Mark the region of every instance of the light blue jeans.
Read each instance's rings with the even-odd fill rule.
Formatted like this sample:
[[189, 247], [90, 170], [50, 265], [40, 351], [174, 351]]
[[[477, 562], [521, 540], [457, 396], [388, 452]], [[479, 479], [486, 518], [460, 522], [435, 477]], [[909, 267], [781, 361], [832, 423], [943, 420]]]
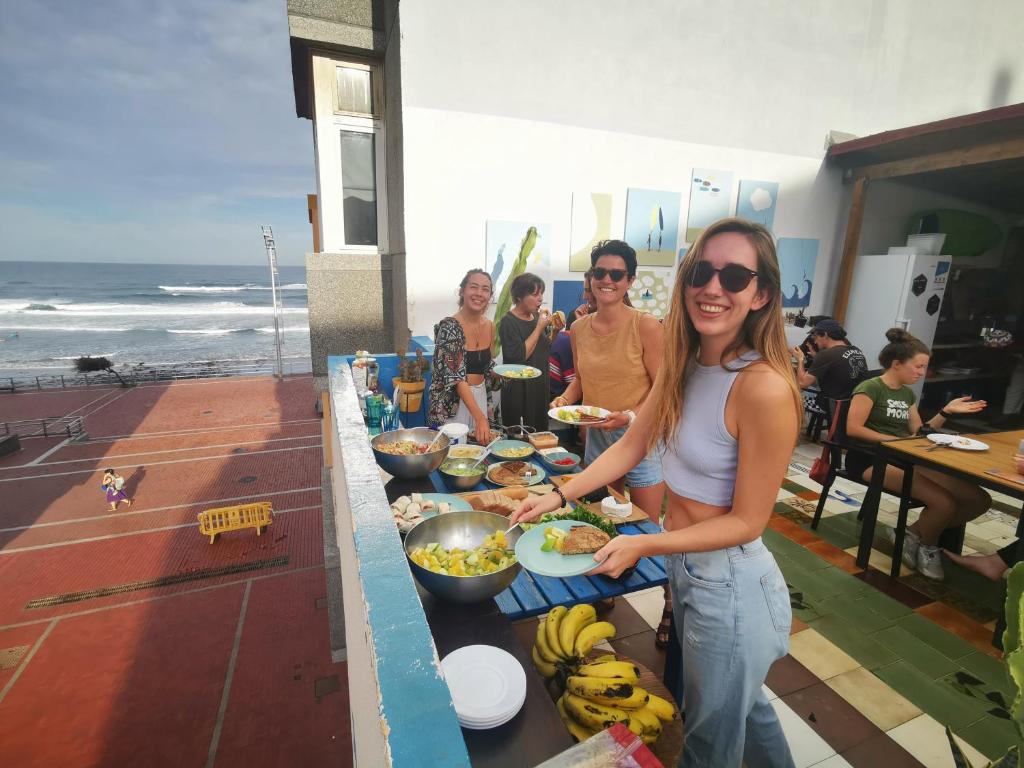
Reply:
[[716, 551], [672, 555], [665, 558], [674, 606], [674, 621], [682, 653], [683, 709], [685, 714], [683, 751], [678, 766], [688, 768], [738, 768], [744, 760], [748, 768], [793, 768], [793, 757], [775, 712], [761, 688], [772, 663], [787, 654], [792, 617], [788, 588], [772, 555], [759, 538], [747, 544]]
[[[626, 473], [626, 484], [631, 488], [640, 488], [649, 487], [663, 482], [662, 468], [660, 456], [649, 452], [638, 464]], [[605, 451], [625, 434], [627, 427], [606, 430], [590, 427], [587, 431], [584, 461], [588, 467]]]

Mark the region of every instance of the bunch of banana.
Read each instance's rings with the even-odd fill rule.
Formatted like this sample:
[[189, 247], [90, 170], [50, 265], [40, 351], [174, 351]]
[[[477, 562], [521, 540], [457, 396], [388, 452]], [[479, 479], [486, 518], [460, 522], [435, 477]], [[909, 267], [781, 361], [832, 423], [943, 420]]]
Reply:
[[555, 677], [560, 671], [573, 675], [584, 658], [598, 642], [615, 637], [615, 626], [608, 622], [598, 622], [595, 609], [591, 605], [579, 604], [569, 608], [560, 606], [551, 610], [545, 620], [539, 621], [533, 654], [533, 660], [538, 671], [547, 678]]

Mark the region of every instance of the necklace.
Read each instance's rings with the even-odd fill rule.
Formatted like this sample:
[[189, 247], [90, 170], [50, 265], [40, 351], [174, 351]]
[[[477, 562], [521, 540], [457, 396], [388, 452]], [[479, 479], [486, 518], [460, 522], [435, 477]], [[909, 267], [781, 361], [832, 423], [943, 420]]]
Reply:
[[470, 342], [470, 336], [469, 331], [472, 330], [473, 336], [471, 341], [473, 350], [480, 349], [481, 337], [484, 327], [485, 322], [482, 318], [476, 321], [471, 324], [465, 314], [461, 313], [462, 324], [466, 332], [467, 342]]

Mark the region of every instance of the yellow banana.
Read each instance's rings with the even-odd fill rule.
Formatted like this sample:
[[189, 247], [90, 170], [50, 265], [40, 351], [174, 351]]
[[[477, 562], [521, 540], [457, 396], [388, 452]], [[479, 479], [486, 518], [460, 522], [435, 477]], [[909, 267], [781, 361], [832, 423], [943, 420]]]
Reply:
[[651, 711], [661, 720], [665, 722], [669, 722], [677, 718], [678, 714], [674, 704], [654, 694], [649, 694], [649, 700], [646, 706]]
[[556, 703], [556, 707], [562, 720], [570, 734], [579, 742], [584, 741], [597, 732], [576, 722], [566, 709], [562, 698], [560, 697]]
[[596, 610], [590, 604], [577, 604], [571, 608], [561, 622], [559, 629], [559, 641], [562, 648], [567, 651], [571, 651], [574, 647], [576, 638], [580, 631], [585, 627], [596, 622]]
[[534, 646], [532, 650], [532, 658], [536, 669], [543, 677], [548, 678], [554, 677], [557, 671], [556, 666], [552, 663], [546, 662], [541, 656], [536, 646]]
[[576, 638], [574, 648], [575, 654], [582, 657], [586, 655], [597, 643], [614, 637], [616, 633], [615, 627], [609, 622], [602, 621], [591, 624], [580, 631]]
[[[604, 703], [601, 699], [628, 699], [633, 695], [634, 689], [632, 684], [624, 680], [588, 677], [575, 675], [568, 677], [565, 688], [572, 694]], [[611, 706], [618, 706], [614, 702]]]
[[553, 664], [561, 660], [560, 656], [554, 653], [547, 643], [545, 624], [545, 620], [543, 618], [538, 625], [535, 643], [535, 647], [543, 660], [548, 663]]
[[596, 730], [602, 730], [618, 722], [628, 723], [629, 716], [624, 710], [602, 705], [574, 695], [570, 693], [566, 693], [563, 698], [565, 709], [574, 720], [584, 726]]
[[662, 732], [662, 723], [655, 713], [647, 706], [630, 712], [631, 719], [638, 721], [642, 725], [644, 733], [651, 734], [655, 734], [655, 738]]
[[565, 606], [557, 606], [550, 611], [547, 616], [545, 622], [545, 631], [548, 647], [552, 652], [561, 658], [565, 658], [572, 655], [572, 649], [563, 649], [560, 644], [559, 639], [559, 630], [561, 622], [566, 614], [568, 610]]
[[640, 672], [638, 668], [630, 662], [622, 661], [608, 661], [603, 663], [585, 664], [579, 667], [578, 674], [582, 676], [600, 678], [620, 679], [635, 684], [639, 679]]
[[598, 656], [590, 663], [595, 665], [610, 662], [616, 661], [618, 657], [614, 654], [603, 654], [605, 655]]

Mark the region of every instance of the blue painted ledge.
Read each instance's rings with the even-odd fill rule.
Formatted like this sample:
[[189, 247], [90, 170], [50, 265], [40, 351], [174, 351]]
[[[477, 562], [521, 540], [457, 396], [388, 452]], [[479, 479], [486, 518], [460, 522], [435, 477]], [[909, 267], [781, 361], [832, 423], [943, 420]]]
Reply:
[[470, 766], [470, 760], [446, 683], [441, 675], [438, 656], [384, 491], [359, 408], [350, 369], [341, 357], [329, 357], [328, 364], [334, 434], [332, 481], [342, 573], [354, 749], [356, 766]]

